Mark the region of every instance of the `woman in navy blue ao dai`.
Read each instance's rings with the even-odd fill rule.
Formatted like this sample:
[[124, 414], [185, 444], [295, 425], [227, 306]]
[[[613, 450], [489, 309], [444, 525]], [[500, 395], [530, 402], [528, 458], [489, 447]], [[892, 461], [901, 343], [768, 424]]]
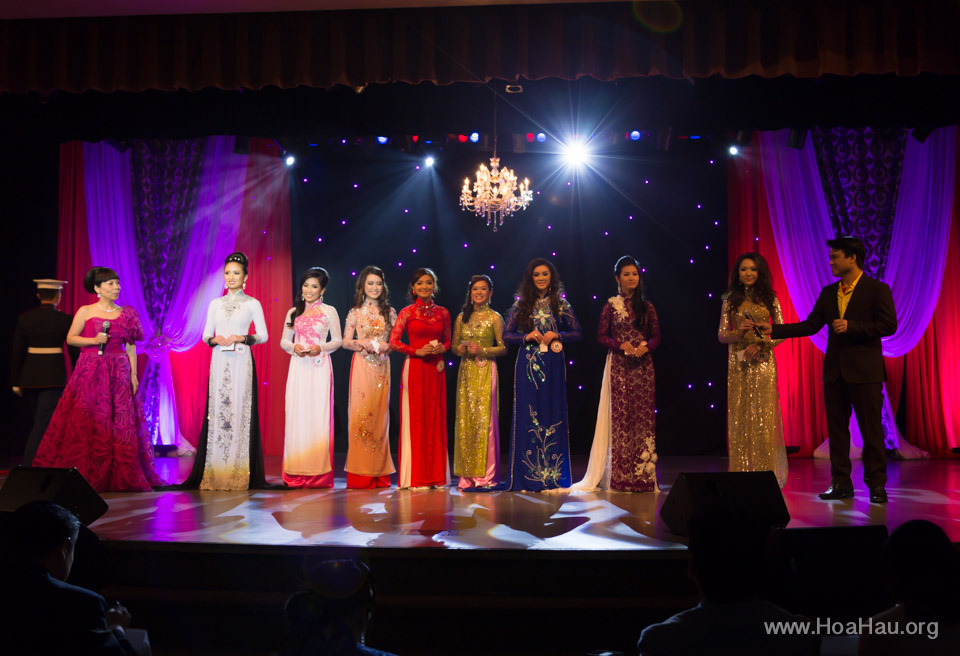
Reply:
[[515, 366], [514, 401], [510, 451], [504, 489], [538, 491], [569, 487], [571, 483], [564, 345], [582, 339], [582, 330], [571, 306], [561, 295], [562, 287], [553, 263], [538, 257], [528, 264], [518, 292], [519, 298], [510, 309], [503, 335], [505, 343], [520, 346]]

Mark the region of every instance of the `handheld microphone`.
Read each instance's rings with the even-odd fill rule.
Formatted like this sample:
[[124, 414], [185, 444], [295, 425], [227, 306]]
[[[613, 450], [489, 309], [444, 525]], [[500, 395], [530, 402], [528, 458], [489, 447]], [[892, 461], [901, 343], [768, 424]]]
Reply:
[[[753, 330], [758, 337], [763, 338], [763, 334], [759, 327], [755, 325]], [[753, 317], [749, 311], [745, 311], [744, 316], [747, 320], [751, 321], [755, 321]]]
[[[109, 330], [111, 325], [109, 321], [104, 321], [102, 328], [102, 333], [109, 335]], [[98, 356], [102, 356], [106, 345], [106, 343], [100, 343], [98, 351]]]

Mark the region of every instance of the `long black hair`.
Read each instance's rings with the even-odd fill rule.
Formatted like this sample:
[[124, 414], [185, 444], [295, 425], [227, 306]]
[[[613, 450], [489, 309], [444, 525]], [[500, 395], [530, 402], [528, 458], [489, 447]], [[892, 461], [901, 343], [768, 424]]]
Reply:
[[423, 275], [428, 275], [434, 280], [434, 286], [433, 297], [435, 298], [440, 291], [438, 278], [434, 271], [427, 267], [420, 267], [414, 271], [410, 279], [408, 287], [408, 298], [415, 303], [418, 298], [414, 291], [414, 285]]
[[637, 260], [633, 256], [626, 255], [619, 258], [615, 265], [615, 274], [619, 283], [619, 278], [624, 268], [628, 266], [634, 266], [637, 270], [639, 278], [639, 283], [637, 288], [630, 299], [632, 308], [635, 316], [634, 324], [637, 329], [641, 331], [645, 329], [646, 325], [646, 317], [647, 305], [644, 290], [642, 271]]
[[462, 309], [463, 317], [463, 324], [467, 323], [475, 310], [474, 305], [471, 299], [472, 287], [477, 283], [483, 281], [487, 283], [490, 291], [492, 292], [493, 288], [492, 279], [488, 276], [484, 274], [480, 274], [471, 276], [468, 286], [464, 305]]
[[550, 273], [550, 282], [547, 292], [551, 310], [556, 317], [560, 315], [560, 300], [563, 289], [562, 283], [559, 279], [556, 268], [553, 263], [544, 258], [535, 258], [528, 263], [516, 294], [520, 298], [516, 301], [518, 325], [524, 330], [529, 331], [533, 329], [533, 323], [531, 317], [534, 305], [539, 298], [539, 294], [533, 281], [533, 270], [540, 266], [546, 266]]
[[306, 281], [311, 278], [317, 278], [320, 284], [321, 292], [325, 289], [329, 281], [329, 274], [323, 267], [311, 267], [302, 275], [297, 290], [295, 298], [295, 307], [294, 311], [291, 315], [290, 320], [287, 324], [288, 327], [293, 327], [295, 319], [304, 313], [306, 306], [306, 302], [302, 294], [302, 288]]
[[730, 274], [727, 291], [724, 297], [729, 303], [731, 315], [735, 313], [746, 297], [746, 288], [740, 280], [739, 270], [743, 261], [749, 259], [754, 261], [757, 266], [757, 279], [754, 285], [754, 293], [753, 300], [764, 304], [771, 315], [774, 309], [775, 293], [772, 287], [772, 279], [767, 262], [763, 256], [755, 252], [748, 252], [740, 255], [735, 262]]
[[380, 278], [382, 285], [382, 292], [377, 301], [380, 313], [383, 317], [387, 332], [391, 330], [389, 291], [382, 268], [371, 265], [367, 265], [360, 273], [357, 279], [356, 286], [356, 290], [353, 307], [358, 308], [362, 307], [365, 301], [366, 296], [365, 291], [365, 283], [368, 276], [372, 274]]
[[83, 280], [83, 286], [86, 291], [91, 294], [96, 294], [95, 288], [110, 280], [119, 280], [118, 273], [107, 267], [103, 267], [95, 266], [86, 273]]

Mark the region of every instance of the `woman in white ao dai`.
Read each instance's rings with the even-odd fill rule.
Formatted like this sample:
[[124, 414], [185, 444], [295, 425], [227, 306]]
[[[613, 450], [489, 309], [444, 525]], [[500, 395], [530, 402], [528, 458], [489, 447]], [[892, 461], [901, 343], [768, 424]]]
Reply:
[[[261, 303], [243, 292], [247, 276], [247, 257], [242, 253], [233, 253], [226, 259], [224, 272], [227, 294], [210, 302], [202, 339], [212, 350], [206, 417], [203, 424], [192, 471], [180, 487], [188, 489], [219, 490], [240, 490], [266, 487], [257, 404], [257, 385], [255, 365], [250, 346], [267, 342], [268, 334]], [[254, 334], [248, 334], [251, 322], [254, 326]]]

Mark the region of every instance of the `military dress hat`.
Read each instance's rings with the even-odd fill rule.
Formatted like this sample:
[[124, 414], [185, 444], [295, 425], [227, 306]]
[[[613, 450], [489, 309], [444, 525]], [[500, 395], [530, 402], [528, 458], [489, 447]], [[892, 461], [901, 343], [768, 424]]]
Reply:
[[37, 285], [38, 290], [43, 289], [62, 290], [63, 285], [67, 284], [67, 281], [52, 279], [35, 279], [33, 280]]

